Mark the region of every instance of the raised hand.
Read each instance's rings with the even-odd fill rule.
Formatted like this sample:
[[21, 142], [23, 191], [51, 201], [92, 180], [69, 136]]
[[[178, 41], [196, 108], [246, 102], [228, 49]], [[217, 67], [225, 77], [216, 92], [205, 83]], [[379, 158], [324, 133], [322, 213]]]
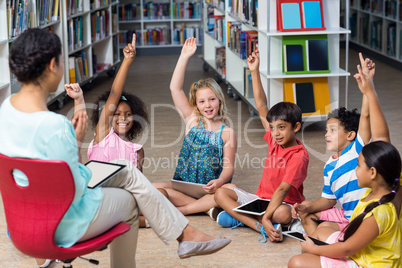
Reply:
[[194, 54], [197, 48], [196, 38], [192, 37], [186, 40], [184, 44], [181, 52], [181, 56], [183, 56], [189, 58]]
[[362, 93], [362, 94], [366, 94], [369, 92], [374, 91], [374, 86], [372, 78], [369, 73], [367, 73], [363, 72], [363, 70], [359, 64], [357, 67], [358, 73], [355, 74], [354, 77], [356, 80], [359, 88]]
[[254, 71], [259, 69], [259, 51], [254, 51], [256, 52], [252, 52], [252, 53], [247, 59], [247, 63], [250, 70], [250, 71]]
[[364, 59], [362, 53], [359, 53], [360, 65], [362, 69], [363, 73], [367, 74], [372, 80], [375, 74], [375, 64], [372, 60], [368, 58]]
[[133, 35], [131, 44], [129, 43], [123, 50], [124, 57], [127, 59], [134, 59], [136, 55], [136, 34], [134, 33]]
[[71, 84], [65, 84], [65, 87], [64, 85], [67, 95], [69, 96], [75, 100], [78, 99], [83, 96], [83, 92], [78, 83], [73, 83]]

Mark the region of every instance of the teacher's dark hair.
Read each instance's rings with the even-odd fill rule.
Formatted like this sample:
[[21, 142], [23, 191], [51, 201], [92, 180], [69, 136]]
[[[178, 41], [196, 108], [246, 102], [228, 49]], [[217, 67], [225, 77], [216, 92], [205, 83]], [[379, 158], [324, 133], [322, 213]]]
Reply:
[[28, 29], [15, 39], [12, 44], [9, 59], [9, 63], [10, 69], [19, 81], [23, 83], [32, 82], [37, 83], [37, 79], [41, 76], [47, 66], [54, 57], [57, 65], [59, 62], [59, 57], [61, 53], [61, 43], [60, 39], [56, 34], [52, 33], [48, 30], [44, 29], [32, 28], [34, 29]]

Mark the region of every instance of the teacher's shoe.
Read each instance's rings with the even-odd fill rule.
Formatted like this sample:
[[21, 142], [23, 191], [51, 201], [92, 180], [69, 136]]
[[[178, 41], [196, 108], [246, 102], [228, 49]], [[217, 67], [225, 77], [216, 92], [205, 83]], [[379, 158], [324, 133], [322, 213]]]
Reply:
[[227, 238], [219, 238], [212, 240], [208, 241], [198, 242], [185, 241], [179, 242], [178, 253], [178, 254], [181, 259], [199, 255], [204, 255], [211, 254], [218, 251], [228, 245], [231, 241], [231, 239]]

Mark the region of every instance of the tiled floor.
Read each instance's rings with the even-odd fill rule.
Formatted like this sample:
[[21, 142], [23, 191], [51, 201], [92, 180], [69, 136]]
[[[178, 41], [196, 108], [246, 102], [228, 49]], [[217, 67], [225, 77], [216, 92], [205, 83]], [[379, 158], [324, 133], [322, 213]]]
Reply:
[[[136, 59], [126, 83], [125, 89], [139, 95], [147, 104], [151, 122], [148, 133], [138, 139], [144, 146], [146, 159], [143, 172], [152, 181], [167, 180], [172, 177], [176, 160], [184, 137], [183, 124], [173, 106], [169, 89], [170, 78], [178, 56], [144, 56]], [[233, 242], [220, 252], [209, 256], [203, 256], [180, 260], [177, 256], [177, 243], [167, 246], [158, 239], [151, 229], [140, 230], [136, 259], [138, 267], [286, 267], [290, 257], [301, 252], [298, 241], [287, 238], [281, 243], [258, 243], [258, 233], [248, 228], [222, 229], [206, 215], [188, 216], [192, 225], [214, 236], [229, 236]], [[263, 138], [263, 129], [258, 117], [250, 118], [248, 106], [243, 102], [227, 97], [226, 101], [230, 112], [231, 124], [236, 132], [238, 140], [238, 154], [233, 182], [247, 191], [255, 192], [262, 174], [262, 169], [267, 148]], [[382, 107], [390, 128], [393, 143], [402, 153], [402, 110], [399, 105], [402, 98], [401, 81], [401, 72], [376, 60], [376, 73], [375, 82]], [[323, 136], [326, 122], [304, 124], [304, 129], [298, 136], [310, 153], [310, 163], [308, 171], [308, 177], [305, 182], [305, 195], [308, 200], [319, 198], [322, 187], [322, 169], [331, 152], [326, 152]], [[34, 260], [19, 253], [12, 245], [6, 234], [6, 225], [3, 210], [0, 210], [0, 262], [2, 267], [36, 267]], [[192, 58], [187, 70], [184, 88], [188, 90], [190, 83], [204, 77], [213, 76], [213, 72], [203, 73], [202, 68], [202, 59]], [[112, 79], [104, 76], [95, 81], [93, 87], [84, 92], [87, 103], [93, 102], [100, 93], [111, 88]], [[360, 109], [361, 96], [353, 76], [349, 81], [349, 108], [355, 107]], [[99, 267], [109, 267], [109, 251], [93, 253], [89, 256], [100, 261]], [[356, 51], [350, 51], [350, 59], [349, 70], [354, 74], [358, 61], [358, 57]], [[71, 100], [58, 112], [68, 115], [72, 109]], [[75, 267], [91, 267], [90, 263], [77, 259], [74, 263]], [[93, 135], [93, 129], [91, 125], [85, 139], [89, 143]], [[340, 105], [344, 104], [344, 95], [342, 91]], [[227, 91], [226, 85], [221, 84], [223, 91]], [[51, 267], [61, 267], [61, 264], [52, 264]], [[341, 78], [341, 91], [345, 84]], [[88, 158], [84, 155], [84, 162]]]

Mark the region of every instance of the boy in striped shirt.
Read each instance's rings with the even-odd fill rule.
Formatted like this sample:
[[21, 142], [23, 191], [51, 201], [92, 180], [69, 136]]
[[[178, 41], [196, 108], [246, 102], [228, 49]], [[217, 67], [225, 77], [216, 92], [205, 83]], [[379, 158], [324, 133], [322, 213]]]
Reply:
[[[330, 157], [324, 168], [324, 185], [321, 196], [317, 201], [305, 201], [300, 204], [295, 204], [292, 209], [292, 217], [301, 219], [301, 224], [307, 234], [312, 235], [317, 227], [318, 223], [311, 219], [318, 219], [326, 222], [320, 224], [338, 231], [342, 230], [348, 223], [354, 209], [366, 189], [359, 187], [358, 184], [355, 169], [358, 163], [358, 157], [364, 145], [369, 143], [371, 137], [368, 101], [363, 95], [361, 116], [356, 109], [350, 111], [343, 107], [332, 111], [328, 116], [325, 138], [327, 150], [338, 153]], [[367, 73], [372, 79], [375, 71], [373, 62], [369, 59], [364, 60], [360, 52], [359, 56], [363, 71]], [[301, 231], [300, 222], [296, 223], [292, 225], [291, 230], [296, 230]], [[341, 208], [334, 207], [338, 202]]]

